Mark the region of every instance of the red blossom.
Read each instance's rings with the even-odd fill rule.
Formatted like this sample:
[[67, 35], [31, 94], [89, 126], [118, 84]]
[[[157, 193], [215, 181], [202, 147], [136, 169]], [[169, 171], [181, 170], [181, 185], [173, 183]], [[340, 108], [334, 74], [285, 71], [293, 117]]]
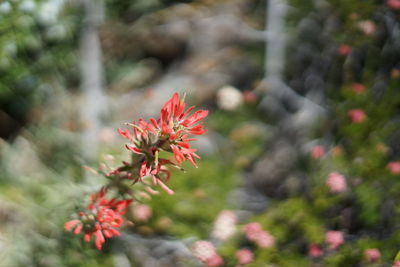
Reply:
[[353, 83], [352, 86], [352, 91], [357, 94], [363, 94], [365, 91], [365, 86], [363, 84], [359, 83]]
[[339, 231], [327, 231], [325, 235], [325, 240], [331, 250], [334, 250], [344, 243], [344, 237], [343, 232]]
[[264, 231], [259, 223], [255, 222], [248, 224], [244, 226], [243, 230], [245, 234], [247, 239], [254, 242], [259, 246], [263, 248], [267, 248], [273, 246], [275, 243], [275, 239], [273, 235], [267, 231]]
[[387, 168], [392, 174], [397, 175], [395, 174], [400, 174], [400, 162], [390, 162], [387, 164]]
[[95, 244], [97, 249], [101, 250], [106, 238], [110, 238], [114, 236], [119, 236], [120, 232], [116, 228], [121, 227], [124, 221], [122, 215], [126, 213], [128, 207], [132, 200], [126, 200], [108, 199], [105, 197], [106, 191], [103, 187], [99, 192], [91, 195], [89, 204], [86, 211], [79, 214], [80, 218], [65, 223], [64, 226], [65, 230], [70, 231], [74, 228], [74, 234], [80, 234], [84, 228], [84, 239], [86, 242], [90, 242], [92, 234], [95, 238]]
[[243, 99], [245, 103], [253, 103], [257, 101], [257, 96], [254, 92], [249, 90], [245, 90], [244, 92], [243, 90], [242, 96], [243, 94]]
[[[133, 153], [131, 163], [124, 161], [122, 166], [115, 168], [110, 167], [106, 164], [102, 164], [100, 170], [110, 181], [106, 188], [116, 188], [121, 195], [128, 194], [130, 197], [133, 192], [129, 186], [141, 181], [144, 190], [151, 194], [158, 194], [156, 190], [152, 189], [151, 186], [159, 186], [170, 195], [175, 193], [166, 185], [170, 178], [169, 165], [181, 169], [180, 164], [187, 160], [197, 167], [195, 159], [200, 157], [196, 154], [197, 150], [191, 147], [190, 142], [195, 141], [190, 135], [201, 135], [207, 132], [202, 121], [209, 113], [205, 110], [201, 110], [191, 113], [195, 107], [193, 106], [185, 110], [186, 106], [185, 101], [176, 93], [166, 103], [161, 110], [159, 119], [151, 118], [147, 121], [143, 119], [127, 124], [132, 129], [118, 129], [119, 134], [130, 142], [125, 147]], [[93, 235], [96, 248], [100, 250], [107, 238], [120, 235], [119, 229], [124, 221], [123, 217], [132, 200], [119, 200], [115, 198], [110, 199], [106, 198], [106, 191], [103, 187], [100, 191], [90, 196], [90, 202], [85, 210], [79, 213], [79, 218], [64, 223], [65, 230], [72, 231], [76, 234], [83, 232], [84, 240], [89, 243]], [[151, 214], [151, 209], [139, 205], [135, 214], [137, 220], [146, 220]], [[218, 266], [224, 263], [222, 258], [215, 253], [206, 262], [210, 266]], [[160, 157], [162, 151], [172, 153], [175, 160]], [[145, 192], [138, 192], [139, 196], [151, 197]], [[127, 185], [126, 180], [130, 180], [131, 185]]]
[[206, 261], [207, 266], [210, 267], [215, 267], [222, 266], [224, 263], [223, 259], [220, 255], [216, 254], [214, 255]]
[[238, 259], [238, 263], [241, 265], [244, 265], [252, 263], [254, 260], [254, 256], [253, 252], [248, 249], [239, 249], [235, 254], [236, 258]]
[[344, 176], [337, 172], [333, 172], [329, 174], [327, 180], [326, 179], [326, 184], [329, 188], [332, 193], [338, 193], [345, 192], [347, 189], [347, 184], [346, 180]]
[[325, 149], [324, 147], [320, 145], [317, 145], [313, 147], [311, 153], [313, 159], [318, 159], [322, 158], [325, 154]]
[[376, 262], [381, 258], [381, 254], [379, 250], [380, 249], [374, 248], [369, 248], [364, 251], [365, 259], [366, 257], [367, 261], [371, 263]]
[[[134, 122], [131, 124], [132, 128], [132, 132], [126, 129], [118, 129], [120, 135], [129, 140], [132, 144], [127, 144], [125, 148], [142, 157], [136, 181], [143, 182], [143, 178], [151, 175], [152, 185], [158, 185], [170, 194], [174, 193], [165, 183], [168, 179], [170, 175], [165, 165], [178, 165], [187, 160], [197, 167], [196, 158], [200, 158], [196, 153], [197, 150], [190, 146], [190, 142], [197, 139], [189, 138], [189, 135], [201, 135], [207, 132], [201, 121], [208, 115], [208, 111], [204, 110], [200, 110], [190, 114], [195, 107], [193, 106], [185, 110], [186, 106], [185, 101], [179, 97], [179, 93], [175, 93], [172, 98], [167, 101], [161, 110], [159, 119], [150, 118], [148, 123], [144, 119], [139, 119], [138, 123]], [[169, 160], [159, 158], [158, 155], [163, 150], [174, 154], [175, 163]], [[134, 173], [131, 177], [135, 177]]]
[[311, 257], [318, 257], [322, 255], [323, 253], [322, 249], [321, 248], [318, 244], [311, 244], [309, 247], [308, 251], [308, 255]]
[[192, 245], [192, 253], [194, 257], [205, 263], [210, 267], [215, 266], [220, 266], [224, 263], [222, 258], [218, 255], [214, 246], [211, 242], [201, 240], [196, 242]]
[[393, 9], [400, 9], [400, 0], [388, 0], [387, 3], [388, 6]]
[[366, 119], [366, 116], [363, 110], [361, 109], [353, 109], [348, 112], [348, 115], [352, 122], [356, 124], [361, 123]]
[[343, 56], [347, 56], [351, 51], [351, 47], [349, 45], [343, 44], [341, 45], [340, 46], [338, 50], [339, 55]]

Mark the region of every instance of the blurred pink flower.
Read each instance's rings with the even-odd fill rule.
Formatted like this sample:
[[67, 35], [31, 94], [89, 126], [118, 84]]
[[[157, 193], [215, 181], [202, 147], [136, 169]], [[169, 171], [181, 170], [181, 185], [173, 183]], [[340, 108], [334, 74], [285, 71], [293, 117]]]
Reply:
[[323, 146], [319, 145], [317, 145], [313, 147], [311, 153], [313, 159], [318, 159], [322, 158], [325, 154], [325, 150]]
[[379, 260], [381, 256], [381, 254], [379, 250], [375, 248], [369, 248], [364, 251], [364, 254], [368, 262], [375, 262]]
[[393, 174], [400, 174], [400, 162], [389, 162], [387, 166], [387, 169]]
[[400, 260], [396, 261], [395, 261], [392, 266], [393, 267], [400, 267]]
[[263, 248], [267, 248], [272, 246], [275, 244], [275, 240], [274, 236], [269, 233], [268, 231], [264, 231], [259, 223], [255, 222], [245, 225], [243, 230], [245, 233], [247, 239], [254, 242], [259, 246]]
[[400, 9], [400, 0], [388, 0], [387, 3], [387, 5], [391, 8], [396, 9]]
[[329, 246], [329, 248], [333, 250], [338, 248], [338, 247], [344, 243], [344, 239], [343, 232], [339, 231], [327, 231], [325, 235], [325, 241]]
[[311, 244], [309, 247], [308, 251], [308, 255], [311, 257], [318, 257], [322, 255], [323, 253], [322, 249], [321, 248], [318, 244]]
[[258, 222], [254, 222], [252, 223], [246, 224], [243, 229], [243, 230], [245, 234], [247, 239], [252, 240], [256, 239], [258, 234], [263, 231], [262, 228], [261, 224], [257, 223]]
[[228, 210], [224, 210], [219, 213], [219, 214], [214, 224], [214, 227], [211, 236], [217, 239], [222, 241], [226, 241], [228, 239], [235, 233], [236, 229], [237, 218], [236, 214], [232, 211]]
[[363, 110], [361, 109], [353, 109], [349, 111], [348, 114], [349, 117], [353, 123], [360, 123], [364, 121], [366, 117], [366, 116]]
[[271, 247], [275, 244], [275, 240], [274, 236], [273, 236], [267, 231], [261, 231], [255, 241], [259, 246], [263, 248], [267, 248]]
[[343, 56], [347, 56], [351, 51], [351, 47], [349, 45], [343, 44], [339, 46], [338, 51], [339, 55]]
[[214, 255], [206, 261], [207, 266], [211, 267], [215, 267], [220, 266], [224, 264], [223, 258], [220, 255], [216, 254]]
[[143, 204], [139, 204], [133, 207], [133, 216], [136, 221], [147, 221], [152, 215], [152, 210], [150, 206]]
[[361, 94], [365, 92], [365, 86], [363, 84], [359, 83], [353, 83], [352, 86], [352, 91], [357, 94]]
[[235, 255], [238, 260], [238, 262], [240, 265], [244, 265], [249, 264], [254, 261], [254, 256], [253, 252], [248, 249], [241, 249], [237, 251]]
[[376, 26], [374, 22], [370, 20], [363, 20], [365, 21], [361, 21], [358, 23], [358, 27], [364, 34], [368, 35], [372, 35], [376, 30]]
[[192, 245], [192, 252], [193, 256], [194, 256], [200, 260], [205, 262], [207, 260], [217, 253], [216, 252], [214, 245], [210, 242], [201, 240], [196, 242]]
[[202, 240], [201, 240], [194, 243], [191, 248], [193, 256], [200, 260], [201, 261], [207, 264], [207, 266], [213, 267], [220, 266], [223, 264], [223, 260], [216, 252], [214, 245], [210, 242]]
[[257, 96], [253, 91], [249, 90], [245, 90], [244, 92], [243, 90], [242, 96], [243, 94], [243, 99], [245, 103], [253, 103], [257, 101]]
[[346, 180], [344, 176], [337, 172], [333, 172], [329, 174], [327, 180], [326, 179], [326, 184], [329, 188], [332, 193], [339, 193], [343, 192], [347, 190], [347, 185]]

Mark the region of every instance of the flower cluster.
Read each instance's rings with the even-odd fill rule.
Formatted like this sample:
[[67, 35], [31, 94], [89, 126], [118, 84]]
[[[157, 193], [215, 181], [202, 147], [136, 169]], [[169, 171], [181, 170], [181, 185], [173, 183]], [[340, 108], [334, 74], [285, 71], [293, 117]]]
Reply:
[[369, 263], [377, 262], [381, 258], [381, 254], [379, 250], [380, 249], [374, 248], [368, 248], [370, 249], [366, 249], [364, 252], [365, 257]]
[[363, 94], [365, 91], [366, 90], [364, 85], [360, 83], [353, 83], [352, 86], [352, 91], [356, 94]]
[[236, 230], [237, 217], [233, 211], [228, 210], [224, 210], [222, 211], [221, 211], [216, 220], [214, 224], [214, 227], [211, 236], [219, 240], [224, 241], [228, 240], [231, 236], [233, 236]]
[[264, 231], [259, 223], [255, 222], [247, 224], [246, 224], [243, 229], [247, 239], [254, 242], [260, 247], [264, 248], [268, 248], [274, 246], [275, 242], [275, 238], [268, 231]]
[[308, 255], [311, 257], [320, 257], [323, 253], [322, 249], [321, 248], [318, 244], [314, 244], [314, 243], [310, 245], [308, 249]]
[[325, 235], [325, 240], [328, 245], [329, 245], [329, 249], [334, 250], [341, 246], [344, 242], [344, 236], [343, 232], [339, 231], [327, 231]]
[[[108, 178], [109, 182], [98, 192], [91, 195], [89, 205], [75, 219], [65, 223], [64, 228], [68, 231], [72, 231], [76, 234], [84, 233], [84, 240], [89, 242], [94, 235], [96, 248], [101, 250], [106, 238], [121, 235], [117, 229], [122, 226], [124, 221], [123, 216], [132, 202], [136, 199], [132, 186], [140, 181], [144, 190], [138, 192], [137, 197], [149, 198], [149, 194], [159, 193], [151, 186], [159, 186], [170, 195], [174, 193], [166, 184], [171, 175], [167, 167], [171, 166], [182, 169], [181, 162], [188, 161], [197, 167], [195, 158], [199, 158], [195, 149], [191, 147], [190, 142], [197, 139], [190, 138], [191, 135], [202, 135], [207, 131], [201, 121], [208, 115], [208, 111], [202, 109], [191, 114], [195, 107], [193, 106], [185, 110], [186, 106], [184, 99], [179, 97], [179, 93], [175, 93], [172, 98], [165, 103], [161, 110], [159, 119], [150, 118], [148, 122], [141, 118], [136, 122], [129, 124], [133, 129], [117, 129], [120, 135], [130, 141], [125, 147], [131, 152], [131, 162], [123, 162], [122, 166], [115, 168], [101, 168], [100, 172]], [[151, 216], [151, 209], [146, 205], [137, 204], [133, 212], [134, 220], [145, 221]], [[122, 199], [112, 198], [107, 200], [106, 195], [111, 189]], [[171, 152], [174, 159], [160, 157], [161, 152]], [[151, 178], [151, 182], [146, 181]]]
[[84, 235], [84, 241], [90, 242], [92, 234], [95, 238], [95, 246], [100, 250], [106, 238], [110, 238], [114, 236], [118, 236], [121, 234], [115, 229], [121, 227], [124, 221], [122, 215], [126, 214], [127, 208], [132, 201], [131, 199], [124, 200], [110, 199], [106, 199], [106, 191], [103, 187], [99, 192], [91, 195], [89, 204], [84, 212], [79, 212], [79, 219], [75, 219], [67, 222], [63, 225], [67, 231], [71, 231], [74, 227], [74, 233], [79, 234], [83, 229]]
[[397, 175], [395, 174], [400, 174], [400, 162], [390, 162], [387, 164], [387, 168], [391, 173], [392, 174]]
[[387, 3], [388, 6], [393, 9], [400, 9], [400, 1], [398, 0], [388, 0]]
[[311, 155], [313, 159], [318, 159], [322, 158], [325, 154], [325, 148], [321, 145], [317, 145], [313, 147], [311, 151]]
[[[189, 115], [194, 108], [193, 106], [185, 110], [186, 105], [183, 99], [182, 100], [176, 92], [171, 99], [165, 104], [161, 111], [159, 119], [150, 118], [150, 122], [140, 119], [138, 123], [134, 122], [131, 124], [132, 128], [132, 133], [127, 129], [118, 129], [120, 135], [129, 140], [132, 144], [127, 144], [126, 148], [139, 156], [138, 163], [137, 174], [133, 173], [134, 182], [140, 181], [143, 182], [144, 177], [151, 176], [153, 185], [158, 185], [170, 194], [174, 193], [164, 182], [169, 180], [170, 174], [166, 166], [173, 165], [177, 167], [186, 160], [190, 161], [197, 168], [195, 159], [200, 157], [196, 154], [196, 150], [190, 146], [190, 142], [196, 140], [188, 137], [191, 135], [203, 135], [206, 131], [201, 121], [208, 115], [208, 111], [204, 110], [197, 111]], [[173, 152], [175, 161], [168, 159], [160, 158], [160, 151]]]
[[252, 251], [248, 249], [244, 248], [239, 250], [235, 253], [235, 255], [238, 261], [239, 265], [246, 265], [252, 263], [254, 260], [254, 255]]
[[351, 47], [350, 46], [346, 44], [343, 44], [339, 46], [338, 50], [338, 54], [341, 56], [348, 56], [346, 55], [350, 54], [351, 50]]
[[347, 189], [347, 185], [346, 180], [344, 176], [337, 172], [333, 172], [329, 174], [327, 180], [326, 179], [326, 184], [329, 188], [331, 193], [338, 193], [345, 192]]
[[357, 124], [361, 123], [366, 119], [366, 115], [362, 109], [350, 109], [352, 110], [348, 111], [348, 116], [352, 122], [352, 123]]
[[206, 264], [206, 265], [210, 267], [215, 266], [221, 266], [224, 262], [221, 256], [217, 254], [216, 250], [213, 244], [207, 241], [202, 240], [195, 242], [192, 246], [192, 253], [194, 257], [195, 257]]

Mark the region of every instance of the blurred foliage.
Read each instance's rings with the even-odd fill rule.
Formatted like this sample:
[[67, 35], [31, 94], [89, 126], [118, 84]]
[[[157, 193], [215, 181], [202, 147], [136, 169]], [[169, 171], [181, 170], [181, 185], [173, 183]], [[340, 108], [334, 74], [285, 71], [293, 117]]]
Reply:
[[0, 107], [11, 119], [1, 121], [0, 123], [5, 125], [1, 134], [3, 138], [13, 134], [6, 129], [14, 119], [18, 124], [23, 125], [29, 120], [29, 113], [33, 107], [39, 106], [49, 99], [49, 97], [57, 92], [54, 88], [61, 87], [73, 88], [77, 86], [78, 77], [76, 55], [74, 48], [77, 44], [76, 40], [77, 34], [76, 26], [77, 20], [75, 14], [77, 10], [74, 6], [63, 5], [63, 1], [44, 1], [25, 0], [21, 1], [3, 1], [0, 5], [0, 11], [2, 22], [0, 29], [1, 34], [0, 43], [0, 74], [2, 78], [0, 82]]

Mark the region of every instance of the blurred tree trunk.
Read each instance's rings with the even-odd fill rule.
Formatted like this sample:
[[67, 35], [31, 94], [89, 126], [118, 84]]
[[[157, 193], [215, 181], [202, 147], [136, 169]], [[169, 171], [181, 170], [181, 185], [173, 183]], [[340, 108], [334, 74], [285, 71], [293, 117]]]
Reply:
[[84, 126], [84, 130], [82, 140], [83, 155], [88, 159], [94, 159], [97, 153], [98, 139], [98, 135], [101, 128], [101, 122], [100, 117], [105, 108], [106, 101], [103, 91], [103, 77], [102, 54], [98, 33], [98, 27], [104, 22], [104, 4], [102, 0], [83, 0], [84, 13], [83, 26], [80, 42], [80, 57], [81, 79], [81, 85], [83, 93], [83, 99], [82, 103], [81, 116]]
[[285, 0], [269, 0], [266, 6], [266, 15], [267, 17], [265, 21], [265, 41], [265, 78], [269, 81], [282, 81], [282, 73], [284, 65], [284, 56], [285, 45], [284, 24], [287, 8], [288, 8]]

